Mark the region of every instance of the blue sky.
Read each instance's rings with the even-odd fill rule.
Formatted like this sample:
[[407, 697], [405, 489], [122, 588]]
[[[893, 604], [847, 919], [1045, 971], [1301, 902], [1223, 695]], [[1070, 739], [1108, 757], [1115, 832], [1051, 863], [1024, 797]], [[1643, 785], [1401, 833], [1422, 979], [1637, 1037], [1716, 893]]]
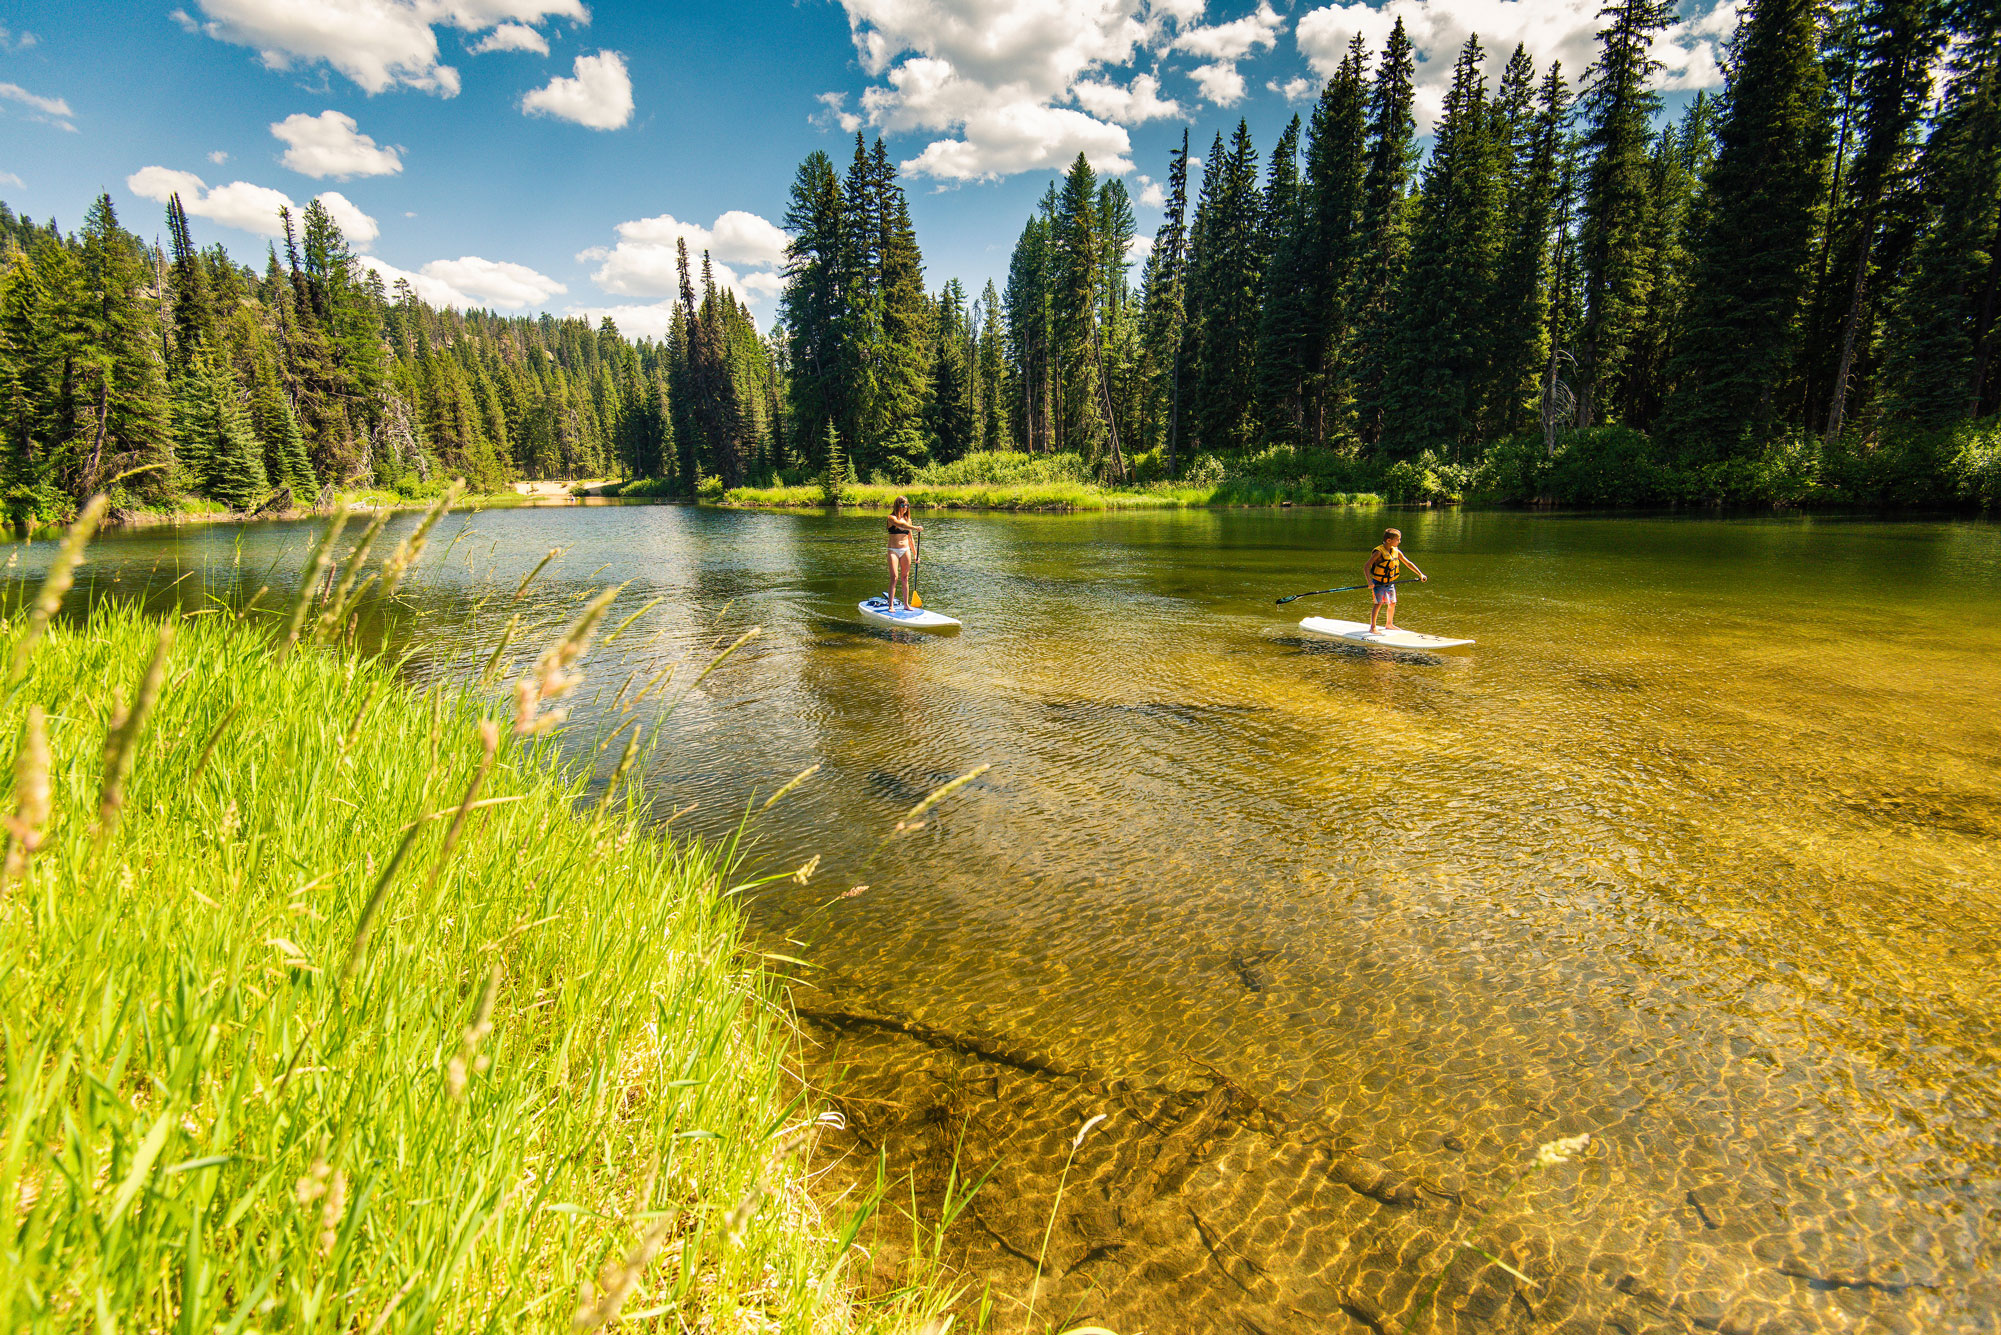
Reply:
[[[1247, 118], [1261, 150], [1308, 101], [1356, 31], [1374, 47], [1401, 16], [1420, 48], [1419, 118], [1433, 115], [1460, 43], [1477, 30], [1496, 72], [1518, 40], [1577, 77], [1590, 59], [1599, 0], [1391, 0], [1384, 4], [1206, 0], [732, 0], [731, 4], [541, 0], [12, 0], [0, 21], [0, 196], [17, 210], [73, 228], [97, 191], [108, 190], [129, 228], [156, 236], [168, 191], [179, 190], [200, 239], [259, 264], [280, 203], [323, 197], [373, 266], [410, 279], [429, 300], [512, 311], [613, 312], [629, 334], [663, 327], [676, 236], [711, 249], [763, 323], [775, 312], [786, 193], [799, 160], [818, 147], [844, 163], [856, 128], [883, 135], [903, 168], [930, 283], [1002, 281], [1012, 240], [1054, 172], [1080, 152], [1129, 181], [1143, 234], [1159, 224], [1158, 181], [1185, 126], [1200, 154], [1214, 133]], [[1715, 85], [1734, 0], [1693, 0], [1657, 49], [1671, 94]]]

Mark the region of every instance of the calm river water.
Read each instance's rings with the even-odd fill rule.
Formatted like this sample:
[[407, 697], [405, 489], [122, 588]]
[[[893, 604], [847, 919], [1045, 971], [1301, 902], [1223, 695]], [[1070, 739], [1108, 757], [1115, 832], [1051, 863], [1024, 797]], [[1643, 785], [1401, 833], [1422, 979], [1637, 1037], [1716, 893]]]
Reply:
[[[882, 584], [881, 518], [614, 506], [492, 512], [444, 526], [392, 632], [422, 680], [474, 677], [513, 607], [526, 607], [525, 657], [604, 583], [631, 581], [620, 609], [664, 599], [593, 659], [572, 748], [590, 751], [621, 683], [763, 629], [670, 718], [646, 784], [678, 831], [726, 832], [750, 800], [817, 762], [819, 771], [757, 824], [753, 859], [770, 870], [822, 857], [811, 884], [763, 887], [750, 907], [765, 949], [795, 957], [810, 1081], [848, 1112], [836, 1180], [873, 1180], [879, 1150], [933, 1212], [950, 1168], [989, 1179], [944, 1246], [1017, 1325], [1041, 1256], [1036, 1317], [1137, 1331], [1961, 1332], [2001, 1330], [2001, 529], [1992, 524], [1407, 513], [1395, 517], [1432, 582], [1405, 595], [1403, 623], [1480, 642], [1440, 658], [1349, 649], [1301, 637], [1300, 615], [1367, 615], [1359, 594], [1274, 606], [1276, 596], [1354, 580], [1383, 511], [1242, 511], [1089, 516], [926, 516], [925, 599], [967, 623], [949, 640], [870, 632], [853, 607]], [[190, 603], [288, 584], [314, 530], [277, 524], [108, 535], [93, 550], [96, 590], [150, 588]], [[914, 831], [891, 835], [899, 816], [939, 783], [990, 766]], [[1539, 1144], [1589, 1132], [1575, 1159], [1533, 1169]], [[876, 1261], [891, 1265], [910, 1234], [900, 1219], [876, 1233]], [[549, 547], [564, 549], [517, 605], [507, 596]], [[1071, 1137], [1102, 1113], [1076, 1154], [1049, 1224]]]

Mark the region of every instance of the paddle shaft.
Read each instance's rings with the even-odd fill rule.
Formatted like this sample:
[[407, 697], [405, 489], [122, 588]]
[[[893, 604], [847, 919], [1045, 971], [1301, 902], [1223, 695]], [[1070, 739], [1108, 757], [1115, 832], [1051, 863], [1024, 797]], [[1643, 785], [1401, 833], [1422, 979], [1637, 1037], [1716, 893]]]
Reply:
[[[1319, 590], [1278, 598], [1275, 603], [1282, 605], [1305, 597], [1337, 592], [1356, 591], [1373, 588], [1373, 583]], [[1398, 580], [1389, 582], [1393, 588], [1404, 581]]]

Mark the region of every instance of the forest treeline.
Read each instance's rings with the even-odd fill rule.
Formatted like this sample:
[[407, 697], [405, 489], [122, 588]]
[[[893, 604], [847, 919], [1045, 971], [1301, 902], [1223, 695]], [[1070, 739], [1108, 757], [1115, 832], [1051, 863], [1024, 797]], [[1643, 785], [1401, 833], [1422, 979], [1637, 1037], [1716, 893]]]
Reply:
[[811, 153], [790, 190], [786, 289], [769, 335], [685, 248], [667, 336], [629, 341], [608, 321], [435, 310], [363, 266], [316, 202], [257, 268], [193, 245], [177, 199], [158, 243], [127, 233], [103, 196], [71, 236], [0, 209], [0, 405], [6, 504], [15, 517], [53, 514], [113, 479], [136, 502], [272, 506], [368, 485], [419, 495], [460, 474], [484, 490], [515, 479], [621, 473], [671, 493], [841, 474], [896, 483], [979, 450], [1077, 455], [1107, 483], [1230, 473], [1318, 479], [1321, 490], [1616, 503], [1691, 499], [1932, 504], [2001, 500], [2001, 0], [1750, 0], [1731, 45], [1725, 86], [1665, 123], [1650, 45], [1675, 16], [1672, 0], [1611, 0], [1593, 64], [1578, 76], [1516, 50], [1492, 85], [1477, 37], [1462, 49], [1428, 153], [1418, 151], [1412, 45], [1399, 22], [1379, 52], [1356, 41], [1313, 105], [1261, 156], [1243, 122], [1196, 158], [1185, 134], [1165, 173], [1165, 222], [1142, 246], [1125, 184], [1079, 160], [1047, 191], [1015, 243], [1004, 288], [929, 290], [907, 199], [883, 144], [857, 137], [849, 163]]
[[880, 151], [858, 147], [844, 179], [822, 153], [809, 156], [793, 185], [786, 323], [796, 437], [813, 450], [833, 426], [854, 467], [898, 480], [914, 461], [1005, 448], [1080, 454], [1110, 480], [1177, 475], [1198, 455], [1205, 467], [1296, 468], [1409, 494], [1473, 484], [1514, 499], [1568, 491], [1571, 499], [1994, 500], [2001, 485], [1993, 421], [2001, 403], [2001, 5], [1994, 0], [1751, 0], [1731, 47], [1727, 86], [1664, 125], [1651, 42], [1675, 19], [1673, 0], [1614, 0], [1603, 11], [1597, 58], [1578, 83], [1516, 49], [1491, 87], [1477, 36], [1461, 50], [1428, 155], [1417, 150], [1413, 47], [1399, 21], [1380, 53], [1355, 40], [1306, 121], [1288, 125], [1262, 164], [1245, 123], [1207, 147], [1191, 209], [1187, 135], [1166, 171], [1166, 216], [1133, 283], [1134, 216], [1123, 181], [1099, 178], [1081, 155], [1021, 230], [1002, 293], [989, 284], [970, 309], [956, 281], [927, 301], [915, 242]]
[[[677, 487], [719, 456], [766, 468], [786, 410], [775, 350], [730, 291], [716, 286], [704, 256], [698, 283], [681, 255], [681, 292], [667, 340], [627, 341], [610, 321], [436, 310], [362, 266], [317, 200], [284, 226], [261, 272], [235, 262], [222, 247], [195, 248], [179, 198], [168, 201], [164, 244], [148, 244], [121, 226], [108, 195], [98, 198], [74, 235], [0, 210], [0, 424], [6, 434], [0, 491], [16, 524], [61, 517], [80, 498], [109, 486], [129, 506], [204, 503], [240, 510], [310, 507], [339, 490], [378, 488], [422, 498], [463, 476], [476, 491], [496, 491], [516, 479], [644, 475]], [[727, 400], [728, 421], [699, 409]]]

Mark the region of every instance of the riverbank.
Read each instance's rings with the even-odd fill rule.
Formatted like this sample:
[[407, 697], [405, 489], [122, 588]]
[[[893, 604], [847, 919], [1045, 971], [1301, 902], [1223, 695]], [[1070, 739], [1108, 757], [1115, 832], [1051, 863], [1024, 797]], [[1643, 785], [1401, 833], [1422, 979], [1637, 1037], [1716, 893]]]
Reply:
[[[742, 949], [727, 848], [653, 838], [634, 804], [587, 794], [587, 776], [452, 690], [413, 691], [383, 661], [315, 647], [282, 657], [238, 616], [196, 613], [163, 626], [115, 603], [46, 630], [0, 708], [0, 729], [19, 743], [0, 945], [8, 1072], [0, 1091], [0, 1186], [16, 1239], [0, 1276], [0, 1323], [13, 1330], [76, 1324], [202, 1329], [246, 1323], [337, 1329], [590, 1329], [622, 1312], [674, 1320], [677, 1329], [906, 1330], [925, 1320], [928, 1299], [913, 1289], [863, 1304], [850, 1297], [846, 1238], [803, 1189], [822, 1110], [793, 1077], [793, 1023], [758, 961]], [[18, 615], [0, 643], [14, 660], [34, 628]]]
[[[906, 496], [917, 508], [1021, 512], [1042, 511], [1099, 511], [1190, 508], [1210, 506], [1375, 506], [1385, 503], [1378, 494], [1363, 492], [1320, 492], [1308, 485], [1238, 481], [1209, 485], [1153, 485], [1121, 488], [1074, 482], [940, 485], [853, 485], [841, 488], [839, 504], [884, 510], [896, 496]], [[735, 508], [764, 509], [818, 508], [828, 504], [828, 492], [819, 486], [782, 486], [763, 488], [737, 488], [722, 493], [718, 503]]]
[[[290, 507], [235, 512], [212, 502], [187, 498], [173, 507], [112, 506], [100, 527], [134, 529], [306, 519], [327, 515], [331, 510], [317, 507]], [[510, 490], [466, 495], [454, 507], [462, 511], [577, 505], [606, 494], [604, 489], [616, 485], [613, 480], [595, 479], [583, 482], [551, 481], [514, 483]], [[344, 494], [349, 513], [425, 511], [436, 503], [436, 495], [412, 496], [391, 490], [369, 489]], [[64, 530], [59, 524], [31, 526], [29, 537], [57, 536]]]
[[[1393, 461], [1292, 446], [1184, 458], [1172, 478], [1157, 451], [1130, 458], [1127, 483], [1106, 484], [1096, 467], [1077, 455], [991, 452], [918, 468], [899, 483], [881, 477], [838, 484], [841, 503], [878, 508], [900, 493], [922, 508], [999, 510], [1106, 510], [1234, 506], [1456, 505], [1584, 510], [1719, 509], [1895, 513], [1974, 513], [2001, 508], [2001, 428], [1986, 423], [1933, 434], [1886, 434], [1880, 441], [1846, 437], [1833, 443], [1782, 437], [1743, 457], [1705, 461], [1679, 457], [1638, 431], [1616, 426], [1568, 432], [1551, 445], [1536, 437], [1501, 442], [1476, 457], [1458, 458], [1436, 450]], [[773, 485], [730, 489], [709, 482], [702, 498], [745, 508], [800, 508], [825, 505], [836, 488], [831, 479], [795, 471], [769, 479]], [[610, 488], [611, 494], [659, 494], [657, 484], [640, 482]]]

